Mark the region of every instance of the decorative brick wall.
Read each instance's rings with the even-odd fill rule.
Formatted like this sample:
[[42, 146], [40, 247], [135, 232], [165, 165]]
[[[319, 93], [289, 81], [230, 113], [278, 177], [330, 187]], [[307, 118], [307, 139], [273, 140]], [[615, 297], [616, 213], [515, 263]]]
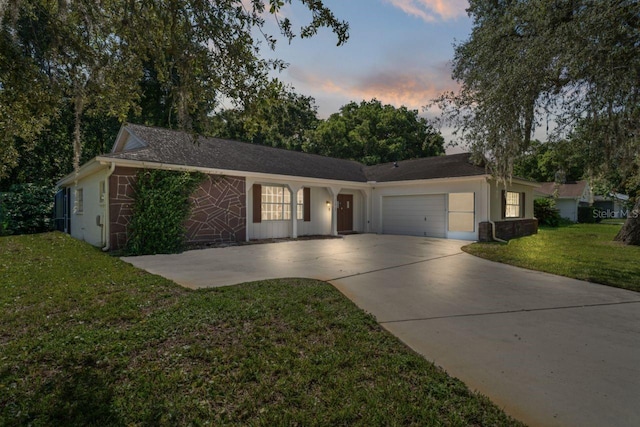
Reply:
[[[503, 240], [509, 240], [514, 238], [537, 234], [538, 226], [538, 219], [521, 219], [523, 220], [495, 221], [496, 229], [496, 237]], [[492, 241], [492, 225], [488, 222], [481, 222], [479, 225], [479, 241], [485, 242]]]
[[[208, 175], [191, 197], [192, 213], [186, 224], [187, 243], [208, 243], [246, 240], [246, 184], [244, 178], [240, 178]], [[124, 249], [127, 239], [127, 230], [132, 214], [132, 209], [135, 197], [134, 184], [136, 180], [137, 169], [117, 167], [109, 179], [110, 227], [110, 241], [112, 250]]]
[[132, 213], [132, 208], [135, 196], [135, 192], [133, 186], [136, 180], [136, 175], [137, 169], [131, 168], [116, 167], [109, 180], [109, 198], [110, 242], [111, 250], [123, 249], [127, 241], [127, 229]]
[[206, 179], [194, 193], [191, 198], [192, 208], [191, 216], [186, 224], [187, 242], [192, 243], [201, 243], [242, 241], [246, 240], [246, 184], [244, 178], [226, 177], [208, 175]]

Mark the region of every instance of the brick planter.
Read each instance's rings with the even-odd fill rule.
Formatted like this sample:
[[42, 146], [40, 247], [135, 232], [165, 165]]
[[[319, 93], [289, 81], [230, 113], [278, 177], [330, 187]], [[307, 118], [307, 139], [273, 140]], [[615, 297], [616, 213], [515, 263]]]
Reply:
[[[520, 220], [496, 221], [496, 237], [503, 240], [509, 240], [515, 238], [536, 234], [538, 229], [538, 219], [522, 219]], [[492, 224], [488, 222], [481, 222], [479, 225], [479, 241], [483, 242], [492, 241]]]

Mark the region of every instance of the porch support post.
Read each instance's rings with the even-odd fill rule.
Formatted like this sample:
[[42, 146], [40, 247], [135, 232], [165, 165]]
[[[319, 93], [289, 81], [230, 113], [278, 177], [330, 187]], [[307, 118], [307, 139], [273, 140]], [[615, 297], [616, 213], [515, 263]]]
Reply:
[[363, 204], [362, 208], [364, 212], [362, 216], [364, 222], [362, 227], [363, 231], [367, 233], [371, 232], [371, 189], [363, 189], [359, 191], [362, 193], [363, 200]]
[[287, 184], [287, 188], [291, 193], [290, 201], [291, 219], [291, 238], [295, 239], [298, 237], [297, 226], [297, 194], [301, 186], [292, 184]]
[[327, 191], [328, 191], [332, 199], [331, 204], [331, 235], [336, 236], [338, 235], [337, 224], [337, 197], [341, 190], [341, 187], [327, 187]]

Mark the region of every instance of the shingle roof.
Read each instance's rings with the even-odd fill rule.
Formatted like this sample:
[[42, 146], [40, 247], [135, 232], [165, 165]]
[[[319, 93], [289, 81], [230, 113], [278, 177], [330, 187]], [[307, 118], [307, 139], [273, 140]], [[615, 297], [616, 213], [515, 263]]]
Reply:
[[560, 198], [580, 199], [583, 195], [588, 181], [584, 181], [568, 182], [563, 184], [559, 184], [552, 182], [541, 183], [541, 186], [535, 190], [536, 193], [549, 196], [556, 196]]
[[108, 154], [102, 157], [216, 169], [273, 174], [356, 182], [376, 181], [381, 182], [486, 175], [486, 169], [470, 163], [468, 153], [424, 158], [397, 162], [397, 166], [392, 163], [369, 166], [353, 161], [241, 142], [200, 136], [196, 137], [186, 132], [131, 124], [127, 124], [126, 129], [147, 146], [140, 148]]
[[367, 182], [363, 165], [357, 162], [242, 142], [200, 136], [196, 138], [192, 135], [186, 132], [129, 124], [125, 129], [145, 143], [147, 147], [111, 154], [105, 157], [197, 167], [284, 175], [347, 181]]
[[383, 182], [411, 180], [430, 179], [473, 176], [484, 175], [488, 173], [484, 167], [474, 165], [470, 161], [470, 153], [452, 154], [451, 155], [430, 157], [382, 164], [366, 167], [365, 172], [370, 181]]

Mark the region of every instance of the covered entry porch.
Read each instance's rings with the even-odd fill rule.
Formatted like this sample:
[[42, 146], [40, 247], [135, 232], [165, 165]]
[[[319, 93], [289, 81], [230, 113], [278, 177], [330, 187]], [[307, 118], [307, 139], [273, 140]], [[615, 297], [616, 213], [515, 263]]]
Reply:
[[369, 217], [370, 213], [368, 209], [370, 192], [365, 185], [361, 187], [334, 185], [329, 186], [307, 181], [297, 181], [247, 180], [247, 240], [275, 238], [294, 238], [311, 235], [338, 235], [339, 233], [368, 232]]

